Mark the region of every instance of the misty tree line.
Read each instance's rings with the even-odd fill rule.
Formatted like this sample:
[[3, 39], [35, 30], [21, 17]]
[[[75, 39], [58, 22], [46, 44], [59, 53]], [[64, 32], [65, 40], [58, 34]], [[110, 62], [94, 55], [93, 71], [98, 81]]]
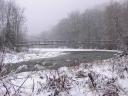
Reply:
[[10, 0], [11, 1], [0, 0], [0, 46], [1, 46], [0, 48], [5, 47], [11, 49], [13, 49], [17, 47], [16, 44], [22, 40], [23, 39], [24, 19], [23, 13], [23, 9], [21, 9], [18, 5], [17, 7], [16, 3]]
[[[125, 39], [127, 39], [128, 33], [128, 1], [127, 1], [123, 3], [116, 2], [112, 2], [109, 4], [101, 7], [103, 8], [98, 8], [87, 10], [83, 13], [77, 12], [72, 12], [68, 17], [61, 20], [52, 30], [51, 34], [49, 36], [47, 32], [43, 33], [41, 38], [44, 40], [50, 40], [48, 39], [55, 40], [63, 40], [80, 41], [90, 41], [88, 42], [95, 41], [99, 41], [100, 44], [100, 41], [112, 41], [112, 43], [108, 44], [102, 44], [102, 46], [99, 46], [99, 44], [96, 45], [96, 47], [100, 47], [104, 46], [105, 48], [112, 49], [119, 48], [124, 45], [126, 45]], [[119, 43], [121, 44], [116, 44]]]

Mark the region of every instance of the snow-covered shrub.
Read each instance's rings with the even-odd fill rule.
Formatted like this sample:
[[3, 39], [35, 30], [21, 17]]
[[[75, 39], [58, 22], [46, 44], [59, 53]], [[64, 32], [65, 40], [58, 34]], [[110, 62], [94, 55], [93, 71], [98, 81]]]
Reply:
[[71, 86], [70, 82], [71, 83], [70, 79], [67, 75], [63, 75], [58, 77], [54, 76], [51, 78], [50, 76], [47, 81], [47, 85], [46, 85], [48, 90], [52, 90], [53, 91], [52, 95], [55, 96], [60, 96], [58, 95], [62, 92], [66, 92], [64, 93], [69, 94], [69, 91], [71, 87]]
[[117, 85], [112, 84], [108, 84], [104, 87], [106, 88], [103, 90], [103, 95], [101, 96], [119, 96], [119, 93], [118, 92], [120, 91]]

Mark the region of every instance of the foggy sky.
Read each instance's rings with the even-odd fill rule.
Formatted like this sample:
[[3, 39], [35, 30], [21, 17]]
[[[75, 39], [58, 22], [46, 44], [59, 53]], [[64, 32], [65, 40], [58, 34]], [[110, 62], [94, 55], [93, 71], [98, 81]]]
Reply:
[[21, 7], [25, 8], [25, 16], [27, 20], [27, 24], [26, 22], [28, 28], [28, 32], [32, 35], [32, 34], [36, 34], [43, 31], [48, 30], [49, 30], [63, 18], [65, 17], [73, 11], [78, 11], [82, 12], [86, 9], [91, 8], [97, 5], [99, 5], [103, 3], [109, 2], [111, 0], [16, 0], [16, 1]]

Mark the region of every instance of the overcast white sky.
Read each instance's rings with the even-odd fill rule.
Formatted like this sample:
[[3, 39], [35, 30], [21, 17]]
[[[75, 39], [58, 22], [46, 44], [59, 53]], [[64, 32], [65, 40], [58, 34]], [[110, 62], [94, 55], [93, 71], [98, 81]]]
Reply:
[[25, 14], [27, 21], [27, 25], [29, 33], [37, 33], [47, 30], [51, 29], [53, 25], [57, 24], [59, 21], [60, 20], [65, 17], [70, 13], [73, 11], [79, 11], [83, 12], [85, 9], [95, 7], [93, 6], [99, 5], [103, 3], [109, 2], [111, 0], [16, 0], [21, 7], [25, 8]]

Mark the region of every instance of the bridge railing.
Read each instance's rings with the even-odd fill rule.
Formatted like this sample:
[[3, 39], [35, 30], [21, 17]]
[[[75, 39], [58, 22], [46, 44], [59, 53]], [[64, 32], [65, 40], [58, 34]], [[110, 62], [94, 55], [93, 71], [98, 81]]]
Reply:
[[92, 47], [102, 47], [112, 45], [112, 46], [116, 46], [120, 45], [120, 42], [119, 41], [115, 42], [111, 41], [64, 41], [58, 40], [55, 40], [51, 41], [31, 41], [27, 42], [23, 41], [18, 43], [17, 46], [22, 47], [37, 47], [35, 46], [40, 47], [38, 46], [43, 47], [49, 47], [47, 48], [51, 47], [49, 48], [54, 47], [62, 47], [60, 46], [73, 47], [73, 48], [76, 47], [74, 48], [81, 47], [85, 47], [83, 48]]

